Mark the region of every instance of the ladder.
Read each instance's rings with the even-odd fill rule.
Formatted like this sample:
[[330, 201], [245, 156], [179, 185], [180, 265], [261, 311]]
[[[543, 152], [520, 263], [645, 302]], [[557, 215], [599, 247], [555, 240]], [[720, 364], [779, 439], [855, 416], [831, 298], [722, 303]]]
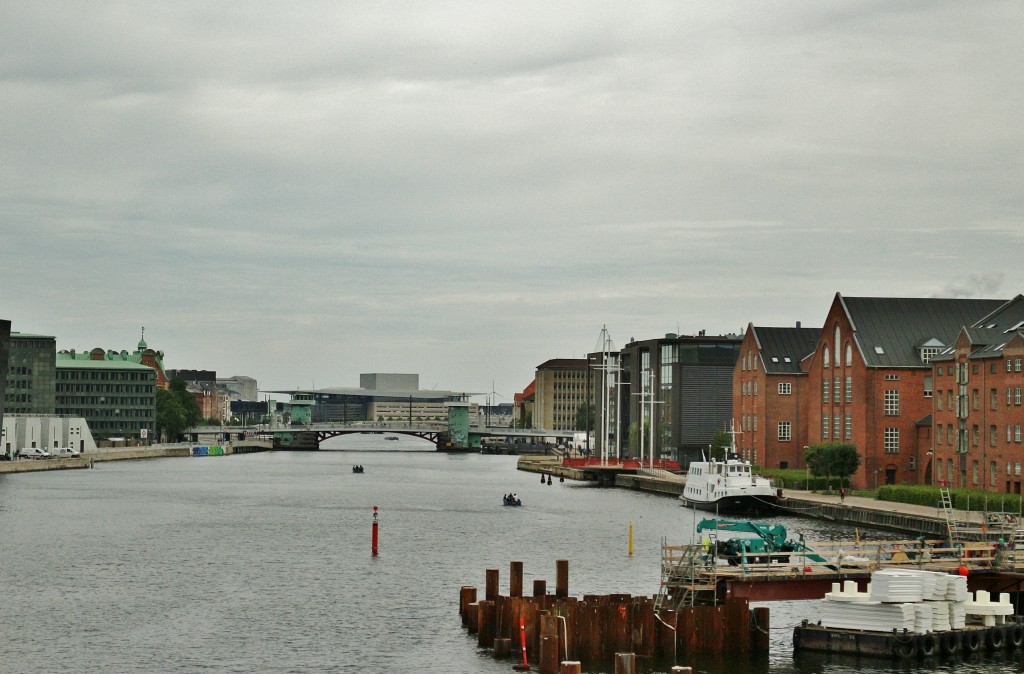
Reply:
[[952, 501], [950, 489], [943, 486], [940, 490], [940, 503], [946, 520], [947, 532], [951, 545], [955, 545], [959, 542], [960, 534], [952, 505]]

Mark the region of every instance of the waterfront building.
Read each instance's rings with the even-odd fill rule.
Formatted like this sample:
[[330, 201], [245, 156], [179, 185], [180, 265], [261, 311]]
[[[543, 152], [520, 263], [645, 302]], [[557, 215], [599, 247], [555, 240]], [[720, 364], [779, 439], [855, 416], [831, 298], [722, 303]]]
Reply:
[[[845, 297], [836, 293], [814, 352], [804, 361], [807, 374], [807, 437], [810, 443], [846, 442], [855, 445], [862, 458], [860, 469], [850, 478], [854, 488], [874, 488], [881, 484], [923, 483], [922, 466], [927, 464], [931, 449], [934, 381], [932, 359], [955, 342], [962, 328], [999, 309], [1006, 300], [974, 299]], [[797, 444], [781, 418], [768, 418], [768, 432], [774, 432], [780, 441], [789, 433], [791, 443]]]
[[230, 401], [258, 401], [258, 391], [257, 380], [251, 377], [239, 375], [228, 377], [217, 377], [216, 382], [217, 386]]
[[[632, 339], [605, 364], [603, 351], [589, 354], [593, 402], [602, 400], [604, 382], [610, 382], [609, 400], [619, 402], [610, 404], [609, 449], [612, 456], [616, 450], [615, 428], [621, 435], [622, 440], [617, 449], [621, 456], [638, 456], [642, 447], [645, 458], [651, 456], [650, 438], [651, 424], [650, 407], [654, 408], [653, 455], [674, 459], [686, 466], [706, 453], [718, 432], [728, 430], [731, 426], [733, 373], [742, 343], [742, 336], [733, 334], [710, 336], [701, 331], [696, 335], [667, 334], [662, 338], [637, 341]], [[602, 433], [595, 430], [597, 438], [596, 452], [601, 453]], [[609, 369], [610, 378], [603, 376], [602, 368]]]
[[6, 388], [3, 401], [6, 412], [13, 414], [48, 415], [55, 413], [55, 365], [56, 343], [55, 337], [51, 336], [14, 332], [10, 333], [8, 366], [4, 369]]
[[512, 419], [513, 426], [517, 428], [534, 428], [533, 415], [535, 404], [535, 397], [536, 381], [534, 380], [521, 392], [514, 394], [513, 402]]
[[804, 422], [807, 392], [807, 374], [802, 367], [804, 359], [814, 352], [821, 333], [821, 328], [803, 328], [798, 322], [796, 327], [767, 327], [748, 325], [733, 375], [733, 421], [736, 432], [735, 439], [738, 452], [744, 460], [768, 468], [805, 468], [802, 447], [808, 445], [807, 426]]
[[[269, 393], [288, 394], [298, 405], [290, 409], [292, 421], [296, 423], [305, 423], [301, 419], [307, 418], [305, 409], [300, 410], [295, 407], [308, 408], [309, 423], [404, 422], [412, 424], [448, 421], [447, 403], [467, 401], [469, 396], [478, 394], [419, 388], [419, 374], [372, 373], [359, 375], [361, 386], [357, 388], [334, 388], [277, 390]], [[470, 406], [470, 411], [476, 413], [476, 403]]]
[[586, 359], [559, 359], [555, 358], [544, 362], [536, 368], [534, 383], [533, 428], [549, 430], [584, 430], [577, 427], [577, 419], [580, 408], [589, 404], [588, 373], [588, 364]]
[[203, 420], [215, 418], [221, 421], [226, 420], [228, 411], [227, 398], [220, 391], [217, 385], [216, 371], [183, 369], [169, 369], [166, 374], [169, 381], [180, 377], [186, 384], [186, 389], [196, 401]]
[[[4, 320], [0, 319], [0, 372], [8, 372], [9, 353], [10, 345], [10, 330], [11, 324], [9, 320]], [[5, 412], [5, 400], [6, 396], [7, 376], [0, 377], [0, 428], [2, 428], [3, 420]]]
[[1022, 490], [1022, 473], [1024, 410], [1022, 395], [1024, 384], [1024, 298], [1018, 295], [971, 324], [961, 328], [954, 342], [932, 358], [932, 374], [934, 383], [932, 432], [934, 437], [933, 452], [925, 466], [926, 482], [998, 492], [1020, 494]]
[[0, 433], [0, 453], [12, 458], [22, 448], [42, 448], [50, 451], [62, 447], [72, 448], [84, 453], [96, 450], [96, 444], [85, 419], [52, 415], [29, 415], [18, 414], [5, 416], [2, 420], [2, 433]]
[[83, 418], [87, 421], [94, 436], [99, 439], [118, 437], [128, 440], [153, 439], [155, 427], [155, 389], [160, 376], [165, 376], [161, 367], [159, 371], [151, 366], [134, 360], [129, 352], [107, 352], [98, 348], [82, 354], [71, 351], [59, 351], [56, 360], [56, 414]]

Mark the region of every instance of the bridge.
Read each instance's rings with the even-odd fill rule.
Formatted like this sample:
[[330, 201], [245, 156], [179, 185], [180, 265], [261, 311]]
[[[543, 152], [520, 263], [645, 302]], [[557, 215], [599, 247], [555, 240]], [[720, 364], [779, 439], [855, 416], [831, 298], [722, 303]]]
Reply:
[[319, 450], [322, 442], [330, 438], [361, 434], [395, 436], [402, 435], [420, 438], [433, 443], [438, 451], [453, 452], [481, 451], [482, 439], [488, 437], [526, 438], [553, 438], [557, 440], [571, 441], [574, 434], [570, 431], [550, 431], [543, 429], [523, 429], [493, 428], [470, 426], [463, 431], [464, 440], [460, 441], [455, 438], [449, 424], [435, 422], [412, 425], [401, 422], [356, 422], [349, 424], [322, 424], [296, 425], [280, 428], [225, 426], [212, 426], [196, 428], [193, 432], [196, 441], [200, 435], [218, 435], [222, 437], [256, 437], [273, 441], [274, 450]]

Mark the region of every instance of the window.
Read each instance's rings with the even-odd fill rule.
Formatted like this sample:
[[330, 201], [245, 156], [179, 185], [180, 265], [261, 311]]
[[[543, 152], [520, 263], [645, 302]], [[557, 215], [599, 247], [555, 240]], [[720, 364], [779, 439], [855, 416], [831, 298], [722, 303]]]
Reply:
[[1022, 393], [1022, 388], [1018, 386], [1015, 390], [1014, 399], [1014, 403], [1017, 407], [1021, 405]]
[[979, 425], [975, 424], [972, 427], [972, 446], [978, 446], [980, 439], [980, 434]]
[[836, 414], [833, 418], [833, 439], [840, 439], [841, 428], [840, 427], [840, 416]]
[[826, 404], [830, 403], [831, 382], [830, 378], [823, 378], [822, 389], [822, 393], [823, 403]]
[[777, 429], [779, 441], [791, 441], [791, 422], [787, 421], [779, 421]]
[[899, 390], [886, 390], [884, 393], [884, 400], [883, 405], [885, 416], [899, 416]]
[[836, 377], [834, 380], [834, 391], [833, 400], [838, 404], [841, 398], [841, 391], [842, 383], [840, 377]]
[[994, 410], [997, 409], [998, 403], [999, 398], [997, 389], [993, 388], [994, 389], [990, 389], [990, 409]]
[[848, 367], [852, 366], [853, 354], [851, 345], [847, 344], [845, 351], [845, 365]]
[[989, 472], [990, 486], [996, 487], [997, 483], [997, 465], [995, 461], [990, 461]]
[[920, 351], [920, 355], [922, 363], [929, 364], [934, 356], [938, 354], [941, 350], [940, 347], [922, 347]]
[[979, 483], [979, 468], [977, 460], [972, 460], [972, 483], [975, 485]]
[[834, 364], [836, 367], [840, 367], [840, 356], [841, 334], [839, 325], [836, 325], [834, 333], [834, 340], [833, 345], [835, 349], [835, 357]]
[[821, 435], [823, 441], [829, 439], [830, 427], [829, 429], [830, 420], [829, 416], [826, 415], [822, 417], [822, 431]]
[[1012, 404], [1012, 390], [1009, 386], [1006, 389], [1006, 405], [1009, 406]]
[[940, 482], [944, 480], [944, 463], [940, 458], [937, 462], [937, 477]]
[[936, 409], [941, 411], [944, 407], [944, 396], [940, 394], [936, 398]]
[[753, 388], [753, 395], [756, 396], [758, 395], [758, 383], [756, 380], [752, 382]]
[[940, 445], [944, 444], [944, 435], [942, 426], [938, 425], [936, 428], [936, 432], [935, 436], [936, 444]]
[[929, 398], [933, 396], [933, 377], [930, 375], [925, 375], [924, 380], [924, 397]]
[[1022, 370], [1022, 360], [1021, 358], [1018, 358], [1014, 359], [1014, 371], [1017, 372], [1021, 372]]
[[1022, 429], [1021, 425], [1015, 425], [1014, 428], [1014, 443], [1020, 443], [1022, 438]]
[[894, 427], [887, 427], [884, 431], [884, 441], [883, 439], [884, 452], [888, 454], [895, 454], [899, 453], [899, 429]]
[[989, 446], [993, 447], [997, 446], [998, 438], [998, 427], [995, 425], [990, 425], [990, 433]]
[[792, 391], [792, 384], [789, 382], [780, 382], [778, 385], [778, 395], [791, 395]]
[[852, 440], [852, 415], [848, 414], [845, 417], [844, 440]]
[[898, 381], [900, 378], [898, 374], [887, 374], [883, 376], [886, 381]]
[[828, 368], [830, 364], [830, 349], [826, 346], [823, 351], [823, 367]]
[[972, 410], [979, 410], [979, 389], [972, 389]]
[[845, 402], [849, 403], [852, 402], [852, 394], [853, 386], [852, 377], [848, 376], [845, 381]]
[[953, 428], [952, 424], [947, 424], [946, 430], [947, 440], [947, 444], [952, 445], [954, 444], [954, 437]]

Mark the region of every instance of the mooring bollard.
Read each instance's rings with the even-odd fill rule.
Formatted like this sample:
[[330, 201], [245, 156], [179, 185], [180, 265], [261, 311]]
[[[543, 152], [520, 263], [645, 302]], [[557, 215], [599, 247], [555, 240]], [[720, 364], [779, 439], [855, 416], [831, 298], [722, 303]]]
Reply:
[[581, 662], [577, 661], [563, 661], [560, 666], [559, 674], [582, 674]]

